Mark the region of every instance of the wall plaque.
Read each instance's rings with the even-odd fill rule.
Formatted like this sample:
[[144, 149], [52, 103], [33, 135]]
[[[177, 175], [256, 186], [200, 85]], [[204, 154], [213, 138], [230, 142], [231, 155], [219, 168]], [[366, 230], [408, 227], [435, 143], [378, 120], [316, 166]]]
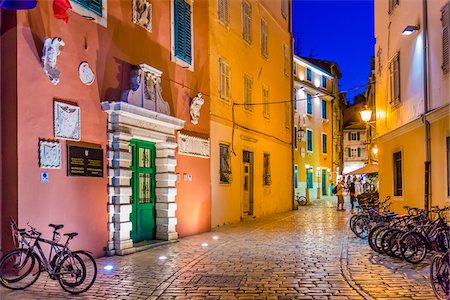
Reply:
[[191, 136], [183, 133], [178, 133], [178, 153], [184, 155], [208, 158], [210, 157], [210, 143], [209, 139]]
[[61, 102], [55, 101], [54, 104], [54, 134], [55, 138], [59, 138], [63, 139], [79, 141], [81, 136], [80, 125], [80, 108], [77, 106]]
[[103, 177], [103, 149], [101, 148], [85, 147], [73, 145], [67, 145], [67, 176]]
[[59, 169], [61, 166], [61, 146], [59, 142], [55, 141], [51, 141], [39, 140], [39, 164], [40, 168], [51, 169]]

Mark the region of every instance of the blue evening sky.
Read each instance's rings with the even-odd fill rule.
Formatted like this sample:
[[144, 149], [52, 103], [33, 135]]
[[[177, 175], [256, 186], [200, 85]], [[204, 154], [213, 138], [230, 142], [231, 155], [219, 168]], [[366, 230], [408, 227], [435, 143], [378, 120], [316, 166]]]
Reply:
[[[293, 34], [296, 41], [296, 49], [300, 51], [297, 55], [309, 57], [311, 53], [314, 58], [337, 62], [343, 76], [339, 81], [339, 90], [343, 91], [367, 83], [370, 72], [370, 57], [374, 55], [374, 45], [373, 0], [293, 0]], [[364, 92], [364, 88], [347, 93], [347, 100], [351, 100], [356, 95]]]

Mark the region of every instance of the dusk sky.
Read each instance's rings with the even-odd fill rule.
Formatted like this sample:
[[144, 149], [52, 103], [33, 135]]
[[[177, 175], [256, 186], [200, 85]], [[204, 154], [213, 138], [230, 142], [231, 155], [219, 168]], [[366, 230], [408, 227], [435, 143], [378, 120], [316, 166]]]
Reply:
[[[293, 33], [296, 43], [297, 55], [317, 58], [337, 62], [343, 76], [339, 81], [339, 90], [343, 91], [367, 83], [370, 72], [370, 57], [374, 55], [374, 45], [373, 0], [349, 0], [345, 1], [335, 0], [293, 0]], [[356, 95], [363, 92], [364, 88], [347, 93], [347, 100], [351, 99]]]

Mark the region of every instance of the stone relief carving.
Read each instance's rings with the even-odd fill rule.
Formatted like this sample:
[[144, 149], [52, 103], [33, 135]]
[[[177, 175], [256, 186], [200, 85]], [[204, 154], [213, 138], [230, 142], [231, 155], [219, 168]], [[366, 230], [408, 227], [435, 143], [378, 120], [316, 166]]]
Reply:
[[170, 105], [162, 98], [162, 90], [160, 85], [162, 72], [142, 63], [137, 69], [132, 69], [130, 76], [130, 90], [126, 90], [122, 95], [121, 100], [122, 101], [154, 111], [168, 115], [170, 115]]
[[55, 142], [40, 140], [39, 143], [39, 156], [40, 168], [53, 169], [57, 169], [61, 167], [61, 146], [59, 142]]
[[191, 102], [190, 109], [191, 120], [192, 124], [197, 125], [200, 116], [200, 112], [201, 108], [204, 103], [204, 100], [201, 93], [198, 93], [196, 97], [193, 98]]
[[179, 132], [178, 137], [178, 152], [181, 154], [200, 157], [209, 158], [210, 156], [210, 143], [209, 139], [191, 136]]
[[60, 47], [65, 45], [64, 41], [58, 37], [52, 38], [46, 38], [44, 42], [43, 50], [43, 54], [41, 59], [42, 61], [44, 71], [51, 81], [51, 83], [55, 85], [59, 83], [59, 79], [61, 72], [60, 70], [56, 68], [57, 58], [60, 54]]
[[86, 85], [90, 85], [94, 82], [95, 78], [95, 76], [88, 63], [86, 62], [82, 62], [79, 66], [79, 77], [83, 84], [84, 83]]
[[77, 106], [60, 102], [54, 101], [54, 132], [55, 138], [60, 138], [70, 140], [74, 140], [79, 141], [81, 136], [80, 125], [80, 108]]
[[133, 0], [133, 22], [138, 25], [144, 28], [151, 33], [152, 29], [152, 4], [149, 3], [148, 0]]

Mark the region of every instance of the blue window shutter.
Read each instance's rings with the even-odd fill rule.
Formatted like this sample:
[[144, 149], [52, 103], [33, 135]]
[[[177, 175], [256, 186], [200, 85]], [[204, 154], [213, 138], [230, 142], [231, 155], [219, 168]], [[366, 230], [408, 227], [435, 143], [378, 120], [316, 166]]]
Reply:
[[308, 129], [307, 134], [307, 149], [308, 151], [312, 151], [312, 131], [309, 131]]
[[323, 147], [322, 151], [323, 153], [327, 153], [327, 137], [324, 133], [322, 136], [322, 143]]
[[326, 101], [324, 100], [322, 100], [322, 118], [325, 119], [327, 118], [327, 112]]
[[307, 94], [307, 114], [312, 114], [312, 96], [309, 94]]
[[192, 59], [191, 29], [191, 7], [186, 1], [182, 0], [175, 0], [174, 5], [174, 19], [175, 51], [175, 56], [186, 62], [190, 64]]
[[313, 188], [313, 174], [311, 170], [309, 169], [308, 168], [307, 175], [307, 187], [309, 188]]
[[326, 76], [322, 75], [322, 88], [327, 88], [327, 80]]
[[99, 16], [102, 16], [102, 0], [72, 0], [77, 3], [83, 7], [91, 11]]

